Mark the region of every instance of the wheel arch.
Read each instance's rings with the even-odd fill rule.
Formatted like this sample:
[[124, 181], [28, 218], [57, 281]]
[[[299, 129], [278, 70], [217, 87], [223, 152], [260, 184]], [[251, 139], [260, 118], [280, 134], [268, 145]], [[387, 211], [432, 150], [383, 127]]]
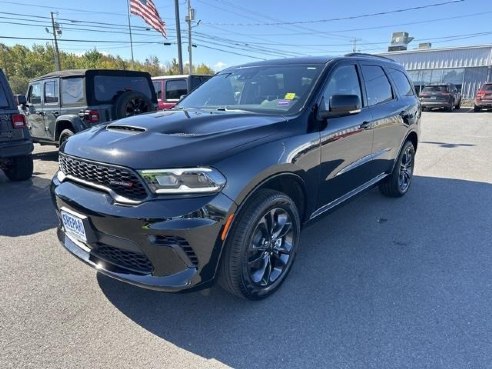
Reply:
[[86, 126], [78, 116], [65, 115], [58, 117], [56, 123], [55, 138], [54, 136], [55, 142], [59, 140], [61, 132], [65, 129], [69, 129], [75, 133], [77, 133], [87, 128]]

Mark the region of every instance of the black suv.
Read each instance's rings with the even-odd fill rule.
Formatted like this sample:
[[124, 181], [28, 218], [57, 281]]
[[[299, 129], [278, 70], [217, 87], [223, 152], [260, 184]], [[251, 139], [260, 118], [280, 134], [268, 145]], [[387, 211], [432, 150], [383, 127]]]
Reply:
[[42, 144], [53, 144], [58, 145], [74, 134], [90, 127], [95, 124], [106, 122], [146, 112], [155, 111], [157, 107], [157, 99], [149, 73], [133, 71], [113, 70], [67, 70], [51, 73], [33, 80], [29, 84], [27, 96], [27, 104], [22, 104], [21, 108], [26, 117], [33, 140]]
[[94, 127], [71, 138], [60, 149], [59, 170], [53, 179], [51, 190], [60, 220], [57, 237], [68, 251], [106, 275], [138, 286], [165, 291], [191, 290], [210, 286], [216, 278], [225, 289], [236, 295], [252, 299], [267, 297], [278, 288], [288, 274], [298, 250], [300, 228], [365, 190], [378, 185], [384, 195], [399, 197], [407, 192], [411, 184], [419, 133], [420, 104], [404, 69], [392, 60], [368, 55], [351, 54], [337, 58], [315, 57], [260, 62], [227, 69], [219, 73], [181, 101], [174, 110], [128, 118], [106, 125]]
[[461, 101], [462, 99], [461, 94], [454, 84], [450, 83], [446, 83], [444, 84], [440, 84], [425, 86], [420, 93], [420, 99], [421, 105], [423, 110], [430, 109], [439, 108], [443, 108], [447, 111], [452, 111], [461, 107]]
[[2, 70], [0, 68], [0, 168], [10, 180], [17, 181], [27, 180], [32, 176], [33, 170], [33, 159], [31, 154], [33, 150], [33, 144], [23, 115], [18, 112], [16, 102]]

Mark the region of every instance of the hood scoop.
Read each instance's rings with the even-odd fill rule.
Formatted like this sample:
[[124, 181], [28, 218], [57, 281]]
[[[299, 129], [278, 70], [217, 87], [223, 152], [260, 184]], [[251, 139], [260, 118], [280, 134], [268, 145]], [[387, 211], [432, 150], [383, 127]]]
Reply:
[[146, 131], [146, 129], [141, 127], [125, 125], [111, 124], [107, 126], [107, 130], [112, 131], [121, 131], [131, 133], [141, 133]]

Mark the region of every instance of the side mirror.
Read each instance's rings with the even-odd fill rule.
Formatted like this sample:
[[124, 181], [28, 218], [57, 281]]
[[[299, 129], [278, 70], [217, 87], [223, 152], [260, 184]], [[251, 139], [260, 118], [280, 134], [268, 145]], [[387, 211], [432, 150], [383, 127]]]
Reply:
[[361, 102], [359, 96], [355, 95], [334, 95], [330, 97], [329, 105], [328, 107], [324, 98], [323, 99], [320, 108], [318, 112], [318, 117], [322, 119], [326, 119], [330, 117], [338, 117], [356, 114], [361, 111]]
[[17, 105], [23, 107], [21, 108], [25, 108], [26, 104], [27, 104], [27, 100], [25, 95], [18, 94], [16, 95], [15, 96], [15, 100]]

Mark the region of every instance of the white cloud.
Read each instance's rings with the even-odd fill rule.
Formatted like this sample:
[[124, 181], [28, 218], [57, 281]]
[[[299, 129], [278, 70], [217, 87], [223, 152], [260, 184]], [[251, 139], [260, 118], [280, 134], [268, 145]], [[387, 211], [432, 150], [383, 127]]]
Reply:
[[217, 62], [214, 66], [214, 69], [217, 71], [219, 71], [223, 69], [227, 66], [227, 64], [221, 61]]

